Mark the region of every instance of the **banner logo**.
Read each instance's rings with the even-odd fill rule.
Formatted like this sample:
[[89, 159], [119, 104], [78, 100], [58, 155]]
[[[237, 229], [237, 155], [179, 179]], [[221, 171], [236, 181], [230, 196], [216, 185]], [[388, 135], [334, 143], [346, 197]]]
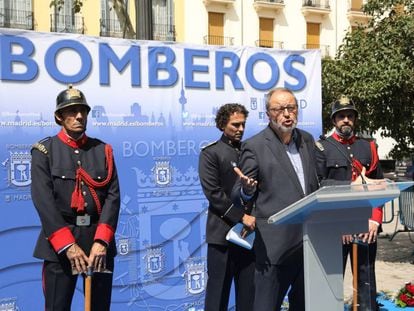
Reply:
[[167, 186], [171, 181], [172, 176], [171, 175], [171, 167], [169, 161], [157, 161], [154, 168], [154, 172], [156, 184], [160, 186]]
[[151, 249], [147, 250], [146, 260], [147, 272], [154, 274], [161, 272], [164, 268], [165, 263], [164, 262], [164, 256], [161, 248], [155, 248]]
[[188, 265], [187, 263], [186, 282], [186, 288], [188, 292], [189, 293], [193, 295], [199, 294], [203, 292], [205, 290], [206, 284], [206, 272], [205, 265], [202, 263], [189, 263]]
[[120, 255], [127, 255], [129, 252], [129, 240], [127, 239], [120, 239], [118, 242], [118, 250]]
[[250, 100], [250, 109], [253, 110], [257, 110], [258, 106], [257, 102], [257, 98], [255, 97], [251, 97]]
[[0, 299], [0, 310], [9, 311], [18, 311], [19, 309], [17, 306], [17, 299], [15, 298], [3, 298], [5, 299]]
[[27, 152], [11, 152], [10, 155], [9, 178], [10, 183], [14, 185], [19, 187], [26, 186], [30, 185], [31, 181], [31, 177], [30, 173], [31, 169], [31, 154]]

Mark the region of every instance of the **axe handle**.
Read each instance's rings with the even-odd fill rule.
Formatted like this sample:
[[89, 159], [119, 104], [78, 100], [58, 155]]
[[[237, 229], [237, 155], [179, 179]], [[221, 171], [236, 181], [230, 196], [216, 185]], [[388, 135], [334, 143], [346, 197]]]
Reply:
[[84, 287], [85, 295], [84, 293], [85, 298], [84, 305], [84, 310], [87, 311], [91, 311], [91, 299], [92, 281], [92, 269], [89, 269], [88, 267], [88, 272], [85, 277], [85, 283]]
[[353, 242], [352, 247], [352, 264], [353, 284], [353, 311], [357, 311], [358, 309], [358, 244], [357, 242]]

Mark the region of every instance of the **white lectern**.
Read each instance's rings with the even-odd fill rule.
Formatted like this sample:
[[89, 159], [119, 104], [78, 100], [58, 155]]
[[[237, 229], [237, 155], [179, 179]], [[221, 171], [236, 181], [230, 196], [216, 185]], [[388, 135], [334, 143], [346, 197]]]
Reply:
[[276, 225], [281, 224], [287, 224], [302, 223], [303, 229], [305, 288], [305, 306], [307, 311], [344, 311], [343, 292], [342, 249], [341, 235], [363, 232], [367, 232], [368, 221], [373, 207], [380, 206], [399, 196], [400, 191], [412, 186], [414, 182], [402, 182], [400, 183], [387, 183], [380, 186], [376, 185], [353, 185], [324, 187], [309, 195], [272, 216], [268, 218], [268, 223]]

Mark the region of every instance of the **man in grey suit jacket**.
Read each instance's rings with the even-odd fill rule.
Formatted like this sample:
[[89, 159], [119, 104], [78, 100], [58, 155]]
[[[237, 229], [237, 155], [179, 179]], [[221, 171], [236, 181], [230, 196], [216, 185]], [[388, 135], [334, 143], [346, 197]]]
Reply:
[[297, 129], [298, 104], [294, 94], [287, 88], [276, 88], [267, 94], [266, 110], [269, 120], [269, 126], [243, 144], [239, 166], [244, 174], [235, 185], [232, 194], [235, 204], [246, 203], [246, 201], [255, 200], [255, 207], [252, 215], [256, 217], [256, 238], [254, 246], [256, 258], [254, 311], [261, 311], [280, 310], [284, 298], [289, 288], [289, 311], [305, 310], [304, 295], [302, 234], [301, 225], [271, 225], [266, 222], [269, 217], [314, 191], [318, 188], [318, 184], [315, 166], [314, 147], [314, 139], [310, 134], [302, 130]]

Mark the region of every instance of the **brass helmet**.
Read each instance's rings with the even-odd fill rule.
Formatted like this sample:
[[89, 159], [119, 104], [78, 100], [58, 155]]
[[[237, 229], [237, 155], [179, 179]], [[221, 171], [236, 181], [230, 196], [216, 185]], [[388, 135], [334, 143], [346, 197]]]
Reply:
[[[91, 109], [87, 102], [85, 97], [83, 93], [79, 90], [75, 88], [73, 88], [72, 84], [70, 84], [67, 89], [59, 93], [56, 99], [56, 105], [55, 114], [60, 110], [66, 107], [71, 106], [78, 105], [82, 105], [86, 107], [88, 114], [90, 110]], [[56, 123], [60, 125], [60, 122], [55, 118]]]
[[354, 103], [349, 97], [345, 95], [341, 95], [339, 99], [335, 101], [332, 105], [331, 119], [335, 117], [333, 116], [338, 112], [344, 110], [353, 110], [356, 114], [356, 116], [358, 116], [358, 112], [356, 108], [355, 107]]

